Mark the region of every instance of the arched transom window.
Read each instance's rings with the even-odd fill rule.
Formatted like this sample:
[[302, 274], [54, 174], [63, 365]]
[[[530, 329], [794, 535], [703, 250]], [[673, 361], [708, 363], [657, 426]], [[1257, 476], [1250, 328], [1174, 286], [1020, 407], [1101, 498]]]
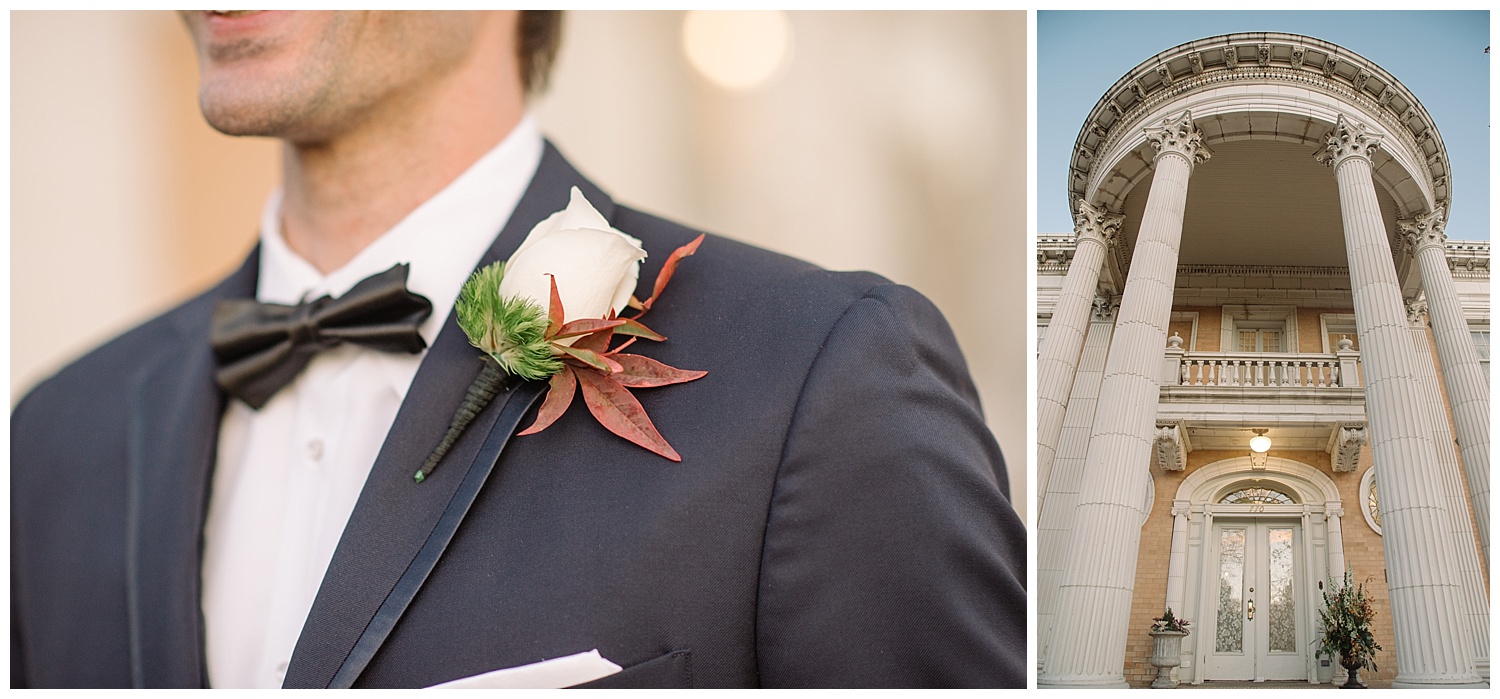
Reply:
[[1229, 493], [1219, 500], [1223, 504], [1295, 504], [1293, 499], [1285, 493], [1267, 487], [1251, 487], [1240, 489]]

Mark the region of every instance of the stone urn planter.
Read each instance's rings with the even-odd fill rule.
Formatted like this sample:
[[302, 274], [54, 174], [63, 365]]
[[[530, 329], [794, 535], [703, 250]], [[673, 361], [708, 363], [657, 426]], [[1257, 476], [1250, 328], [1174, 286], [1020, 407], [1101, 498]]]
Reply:
[[1157, 668], [1157, 675], [1151, 686], [1153, 688], [1174, 688], [1179, 683], [1171, 677], [1171, 669], [1181, 665], [1181, 641], [1184, 636], [1189, 635], [1187, 631], [1164, 631], [1150, 631], [1153, 641], [1153, 650], [1150, 660], [1151, 665]]

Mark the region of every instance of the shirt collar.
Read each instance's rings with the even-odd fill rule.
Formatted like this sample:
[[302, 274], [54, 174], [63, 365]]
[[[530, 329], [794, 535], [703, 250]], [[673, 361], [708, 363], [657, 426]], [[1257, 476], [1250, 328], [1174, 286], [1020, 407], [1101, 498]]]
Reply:
[[434, 311], [419, 331], [430, 347], [446, 319], [461, 287], [508, 220], [539, 166], [543, 149], [541, 134], [533, 118], [527, 114], [508, 136], [434, 196], [421, 205], [341, 267], [325, 276], [286, 245], [280, 230], [283, 190], [273, 191], [264, 207], [260, 234], [261, 256], [256, 298], [263, 302], [290, 304], [324, 295], [339, 296], [363, 279], [404, 261], [411, 264], [407, 288], [430, 299]]

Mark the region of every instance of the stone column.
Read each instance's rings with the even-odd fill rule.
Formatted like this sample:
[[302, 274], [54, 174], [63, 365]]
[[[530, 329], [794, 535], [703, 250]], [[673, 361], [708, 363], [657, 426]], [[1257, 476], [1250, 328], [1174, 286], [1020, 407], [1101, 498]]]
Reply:
[[1343, 547], [1341, 523], [1342, 509], [1337, 507], [1330, 507], [1325, 512], [1328, 528], [1328, 550], [1330, 574], [1325, 584], [1342, 584], [1343, 574], [1347, 567]]
[[1188, 527], [1189, 502], [1180, 500], [1173, 503], [1172, 513], [1174, 518], [1170, 548], [1166, 595], [1166, 607], [1172, 610], [1175, 616], [1185, 616], [1187, 612], [1184, 608]]
[[1445, 254], [1445, 211], [1440, 207], [1432, 212], [1398, 224], [1419, 265], [1431, 323], [1458, 442], [1471, 506], [1483, 549], [1483, 560], [1488, 561], [1489, 545], [1489, 441], [1488, 437], [1489, 417], [1488, 382], [1480, 365]]
[[1422, 300], [1407, 304], [1408, 330], [1416, 357], [1424, 412], [1438, 460], [1432, 465], [1444, 490], [1448, 516], [1447, 525], [1457, 558], [1459, 579], [1464, 607], [1460, 616], [1467, 620], [1469, 637], [1477, 671], [1484, 680], [1488, 674], [1489, 625], [1488, 603], [1479, 551], [1475, 544], [1475, 536], [1464, 491], [1463, 477], [1453, 445], [1453, 439], [1442, 398], [1427, 332], [1428, 304]]
[[1189, 177], [1195, 164], [1210, 156], [1188, 111], [1147, 132], [1156, 153], [1154, 173], [1104, 373], [1067, 552], [1067, 563], [1057, 598], [1050, 649], [1038, 682], [1044, 686], [1126, 686], [1123, 667], [1144, 503], [1140, 501], [1141, 486], [1150, 464], [1159, 389], [1158, 377], [1170, 313]]
[[1118, 303], [1113, 297], [1095, 297], [1093, 304], [1092, 318], [1075, 377], [1051, 475], [1044, 492], [1039, 485], [1037, 540], [1037, 658], [1039, 663], [1044, 662], [1049, 647], [1053, 611], [1063, 568], [1066, 563], [1066, 553], [1083, 472], [1084, 462], [1108, 350], [1111, 343]]
[[1366, 407], [1381, 499], [1383, 539], [1398, 667], [1396, 687], [1481, 685], [1460, 613], [1462, 600], [1455, 554], [1446, 529], [1447, 513], [1441, 486], [1430, 470], [1437, 459], [1423, 416], [1416, 363], [1406, 325], [1403, 300], [1373, 182], [1370, 153], [1379, 146], [1379, 137], [1341, 115], [1317, 157], [1335, 169], [1366, 386]]
[[1085, 336], [1089, 328], [1091, 310], [1102, 265], [1124, 217], [1093, 206], [1079, 197], [1075, 217], [1076, 249], [1040, 350], [1038, 361], [1038, 463], [1037, 474], [1038, 492], [1045, 494]]

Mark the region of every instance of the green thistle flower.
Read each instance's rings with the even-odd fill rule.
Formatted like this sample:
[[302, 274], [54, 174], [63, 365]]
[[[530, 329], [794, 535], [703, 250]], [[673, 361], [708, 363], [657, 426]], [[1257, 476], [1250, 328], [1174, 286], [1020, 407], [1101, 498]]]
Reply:
[[563, 363], [552, 353], [551, 344], [545, 337], [548, 326], [548, 312], [533, 300], [518, 296], [502, 299], [499, 292], [500, 282], [504, 275], [504, 263], [496, 262], [474, 273], [465, 283], [455, 304], [458, 323], [465, 332], [471, 344], [493, 358], [507, 373], [529, 380], [545, 380], [562, 369]]

